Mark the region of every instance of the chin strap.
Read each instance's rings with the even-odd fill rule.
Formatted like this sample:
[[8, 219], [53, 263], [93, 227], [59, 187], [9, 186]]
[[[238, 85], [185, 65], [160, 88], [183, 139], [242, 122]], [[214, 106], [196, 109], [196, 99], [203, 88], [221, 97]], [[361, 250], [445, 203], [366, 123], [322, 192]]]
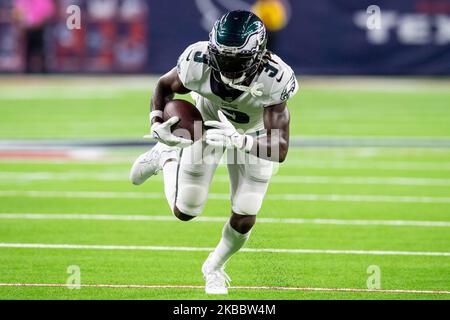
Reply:
[[265, 86], [264, 85], [263, 83], [253, 82], [250, 86], [246, 86], [238, 84], [234, 84], [232, 79], [227, 78], [221, 75], [221, 78], [224, 83], [234, 89], [246, 92], [248, 92], [254, 97], [258, 97], [262, 96], [263, 93], [261, 89]]

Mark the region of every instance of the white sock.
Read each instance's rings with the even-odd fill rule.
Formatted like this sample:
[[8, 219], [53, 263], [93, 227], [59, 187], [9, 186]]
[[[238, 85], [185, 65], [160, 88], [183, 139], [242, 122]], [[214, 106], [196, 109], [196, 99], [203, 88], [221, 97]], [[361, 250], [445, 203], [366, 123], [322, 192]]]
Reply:
[[247, 232], [246, 234], [242, 234], [233, 229], [229, 221], [228, 221], [223, 228], [222, 233], [222, 237], [219, 243], [215, 249], [212, 256], [214, 263], [218, 269], [224, 266], [224, 265], [229, 259], [233, 254], [240, 250], [249, 238], [251, 231]]
[[164, 188], [166, 198], [170, 207], [172, 211], [173, 212], [175, 201], [176, 186], [177, 172], [178, 164], [178, 160], [173, 159], [165, 162], [163, 166]]

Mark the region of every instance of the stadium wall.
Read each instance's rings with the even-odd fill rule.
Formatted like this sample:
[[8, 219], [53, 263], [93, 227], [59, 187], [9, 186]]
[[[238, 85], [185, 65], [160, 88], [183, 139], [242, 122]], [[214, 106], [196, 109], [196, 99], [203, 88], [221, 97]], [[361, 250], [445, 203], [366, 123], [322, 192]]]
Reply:
[[[380, 0], [375, 3], [381, 10], [377, 17], [372, 0], [348, 0], [290, 1], [284, 0], [284, 26], [281, 30], [271, 33], [274, 50], [292, 66], [298, 74], [327, 75], [450, 75], [450, 0]], [[59, 14], [47, 28], [46, 54], [50, 72], [129, 72], [161, 74], [175, 65], [177, 57], [188, 44], [207, 39], [213, 21], [226, 11], [236, 9], [251, 9], [255, 0], [170, 0], [127, 0], [109, 1], [115, 4], [110, 16], [95, 15], [95, 6], [87, 7], [86, 3], [94, 3], [98, 0], [75, 0], [83, 8], [82, 29], [71, 36], [64, 27], [66, 16], [64, 9], [65, 0], [57, 0], [60, 7]], [[0, 35], [0, 71], [22, 71], [16, 60], [11, 59], [11, 55], [21, 56], [23, 48], [19, 45], [12, 49], [8, 39], [15, 35], [19, 40], [20, 33], [3, 31]], [[125, 6], [132, 13], [130, 3], [140, 6], [137, 18], [130, 15], [124, 17]], [[67, 47], [69, 37], [74, 37], [74, 48]], [[7, 58], [15, 62], [15, 69], [5, 62]], [[1, 21], [3, 30], [8, 30], [5, 17]]]

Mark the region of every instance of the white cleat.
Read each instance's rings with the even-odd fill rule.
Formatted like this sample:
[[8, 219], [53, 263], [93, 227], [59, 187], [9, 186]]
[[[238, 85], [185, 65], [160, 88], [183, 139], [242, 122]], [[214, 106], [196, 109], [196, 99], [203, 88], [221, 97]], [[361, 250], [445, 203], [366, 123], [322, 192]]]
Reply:
[[208, 294], [228, 294], [228, 287], [231, 280], [229, 276], [224, 272], [224, 267], [218, 268], [214, 267], [212, 260], [212, 252], [204, 263], [202, 267], [203, 276], [206, 282], [205, 287], [205, 292]]
[[167, 154], [166, 159], [177, 158], [178, 152], [176, 148], [167, 146], [159, 141], [151, 150], [139, 156], [134, 163], [131, 170], [130, 175], [130, 179], [132, 183], [136, 185], [140, 185], [152, 176], [157, 174], [162, 168], [161, 158], [164, 153], [173, 153], [173, 155]]

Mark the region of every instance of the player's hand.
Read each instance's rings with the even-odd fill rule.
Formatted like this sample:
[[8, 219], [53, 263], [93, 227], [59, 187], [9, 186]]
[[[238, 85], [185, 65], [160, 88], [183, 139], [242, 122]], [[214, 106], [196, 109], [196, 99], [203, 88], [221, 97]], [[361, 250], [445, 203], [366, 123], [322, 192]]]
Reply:
[[206, 130], [206, 140], [207, 144], [217, 147], [234, 148], [243, 149], [245, 145], [246, 136], [238, 132], [234, 126], [226, 117], [221, 111], [218, 111], [218, 116], [221, 121], [205, 121], [205, 126], [213, 128]]
[[144, 138], [154, 139], [165, 144], [169, 146], [176, 147], [184, 148], [191, 145], [194, 141], [184, 138], [178, 137], [172, 134], [170, 127], [178, 122], [179, 118], [175, 116], [162, 123], [156, 122], [152, 124], [151, 129], [151, 135], [145, 135]]

